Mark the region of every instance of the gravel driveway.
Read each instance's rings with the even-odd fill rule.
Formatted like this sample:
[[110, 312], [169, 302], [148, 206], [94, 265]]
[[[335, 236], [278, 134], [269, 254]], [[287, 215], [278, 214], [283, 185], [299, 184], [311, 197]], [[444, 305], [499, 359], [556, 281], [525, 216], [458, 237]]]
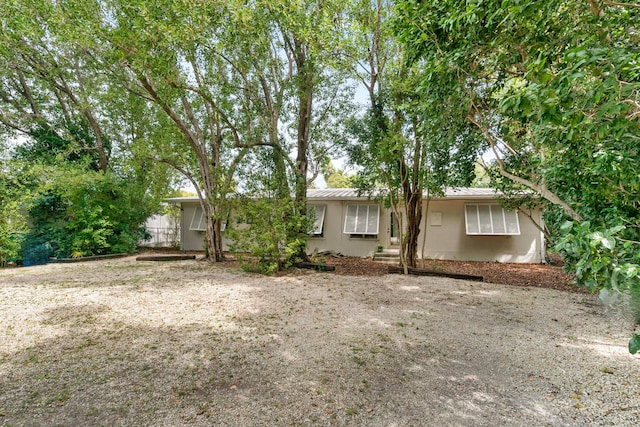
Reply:
[[636, 425], [640, 415], [640, 357], [629, 355], [626, 348], [631, 332], [631, 322], [601, 306], [593, 295], [436, 278], [392, 275], [373, 277], [310, 272], [284, 277], [264, 277], [196, 261], [168, 262], [137, 262], [131, 257], [116, 260], [0, 270], [0, 425], [15, 426], [184, 426], [284, 426], [577, 425]]

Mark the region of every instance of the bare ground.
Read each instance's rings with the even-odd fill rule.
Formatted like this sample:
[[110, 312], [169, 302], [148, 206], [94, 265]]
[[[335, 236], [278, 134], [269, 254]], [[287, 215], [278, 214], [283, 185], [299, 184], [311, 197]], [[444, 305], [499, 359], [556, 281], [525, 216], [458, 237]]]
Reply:
[[[298, 272], [276, 278], [243, 273], [232, 263], [213, 266], [201, 261], [139, 262], [132, 257], [115, 260], [0, 270], [0, 424], [16, 426], [137, 425], [171, 426], [192, 425], [267, 426], [296, 425], [412, 426], [429, 425], [635, 425], [640, 413], [640, 359], [629, 355], [625, 346], [632, 331], [630, 322], [614, 310], [601, 306], [593, 295], [569, 292], [562, 272], [557, 267], [530, 266], [527, 273], [503, 264], [500, 277], [513, 277], [518, 286], [471, 282], [442, 278], [375, 275], [379, 267], [360, 260], [336, 259], [337, 273]], [[562, 282], [544, 286], [534, 278], [539, 267], [538, 277], [558, 275]], [[470, 268], [488, 275], [491, 265], [473, 264]]]

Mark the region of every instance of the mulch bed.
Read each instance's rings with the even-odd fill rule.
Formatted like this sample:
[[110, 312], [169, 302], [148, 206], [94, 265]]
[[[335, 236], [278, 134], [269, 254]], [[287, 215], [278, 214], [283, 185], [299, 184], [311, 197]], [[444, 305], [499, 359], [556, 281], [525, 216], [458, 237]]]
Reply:
[[[562, 270], [561, 261], [556, 259], [554, 264], [537, 264], [486, 262], [435, 260], [425, 260], [417, 267], [438, 272], [466, 275], [479, 276], [484, 277], [484, 282], [517, 286], [546, 288], [572, 292], [586, 293], [589, 292], [573, 284], [571, 275]], [[364, 258], [328, 255], [314, 260], [324, 265], [334, 267], [334, 274], [350, 276], [383, 276], [388, 274], [389, 264], [375, 262], [370, 259]], [[228, 254], [228, 260], [219, 265], [238, 269], [240, 263]], [[198, 254], [197, 259], [202, 259], [204, 253], [196, 251], [189, 251], [185, 252], [175, 251], [173, 253], [192, 254]], [[295, 270], [278, 274], [283, 275], [297, 274]], [[144, 251], [153, 253], [157, 251]], [[172, 253], [165, 250], [164, 253]]]
[[[555, 265], [511, 263], [434, 260], [424, 260], [424, 264], [417, 267], [446, 273], [461, 274], [483, 277], [485, 282], [508, 285], [540, 287], [573, 292], [587, 292], [572, 284], [572, 277], [559, 266]], [[372, 261], [367, 259], [347, 257], [327, 257], [326, 264], [336, 266], [336, 274], [349, 275], [357, 275], [382, 276], [388, 274], [389, 265]]]

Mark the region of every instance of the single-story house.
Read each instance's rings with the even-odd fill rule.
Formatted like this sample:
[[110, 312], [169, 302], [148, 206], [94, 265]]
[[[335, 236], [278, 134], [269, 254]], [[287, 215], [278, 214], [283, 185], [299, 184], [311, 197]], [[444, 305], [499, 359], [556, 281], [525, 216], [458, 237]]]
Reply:
[[[444, 197], [423, 198], [423, 215], [418, 243], [418, 255], [431, 259], [539, 263], [546, 259], [544, 235], [533, 221], [542, 226], [542, 209], [536, 208], [525, 215], [501, 207], [497, 201], [498, 194], [494, 189], [478, 188], [457, 188], [446, 190]], [[387, 248], [397, 248], [399, 243], [399, 222], [392, 210], [365, 196], [358, 196], [355, 189], [309, 189], [307, 195], [309, 208], [315, 210], [315, 221], [313, 233], [308, 240], [308, 252], [336, 251], [344, 255], [361, 257], [372, 256], [380, 246]], [[181, 208], [180, 233], [181, 250], [202, 250], [206, 225], [206, 219], [197, 197], [166, 199], [171, 203], [179, 204]], [[228, 244], [223, 231], [223, 246]]]

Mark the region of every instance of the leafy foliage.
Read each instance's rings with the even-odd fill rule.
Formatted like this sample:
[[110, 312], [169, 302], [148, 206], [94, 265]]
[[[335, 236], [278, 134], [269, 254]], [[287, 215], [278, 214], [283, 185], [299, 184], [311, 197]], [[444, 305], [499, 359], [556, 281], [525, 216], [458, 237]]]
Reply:
[[353, 188], [355, 175], [350, 175], [342, 169], [336, 169], [330, 164], [324, 169], [324, 177], [326, 184], [328, 188]]
[[633, 241], [624, 241], [620, 236], [625, 232], [625, 226], [620, 225], [603, 230], [602, 229], [594, 231], [592, 224], [587, 221], [582, 223], [566, 222], [563, 226], [564, 235], [557, 245], [565, 254], [565, 260], [570, 263], [577, 280], [591, 291], [596, 291], [603, 282], [608, 283], [607, 288], [614, 290], [628, 290], [634, 287], [639, 277], [640, 252], [637, 251]]
[[[27, 227], [24, 217], [20, 212], [19, 205], [17, 201], [20, 187], [16, 181], [11, 175], [5, 159], [0, 154], [0, 261], [0, 267], [4, 267], [8, 262], [17, 260], [19, 253], [23, 237]], [[0, 150], [3, 146], [0, 142]]]
[[[308, 217], [297, 215], [293, 203], [289, 200], [281, 200], [273, 198], [261, 198], [259, 199], [244, 199], [241, 204], [242, 208], [235, 217], [236, 224], [226, 230], [227, 235], [233, 242], [230, 246], [231, 251], [245, 261], [246, 268], [253, 269], [266, 274], [270, 274], [289, 267], [296, 262], [303, 261], [298, 256], [301, 250], [305, 250], [306, 238], [299, 238], [291, 234], [291, 230], [309, 229]], [[251, 259], [243, 258], [247, 254], [258, 261], [256, 265]]]
[[368, 110], [362, 118], [353, 118], [351, 130], [355, 140], [345, 148], [351, 162], [359, 167], [359, 172], [354, 181], [362, 191], [385, 187], [385, 201], [388, 206], [402, 206], [407, 214], [407, 235], [405, 252], [410, 266], [415, 266], [417, 258], [417, 241], [422, 214], [422, 198], [425, 190], [431, 195], [441, 195], [446, 186], [468, 186], [473, 179], [475, 159], [482, 141], [476, 131], [463, 123], [453, 122], [434, 98], [434, 93], [428, 94], [417, 86], [422, 76], [418, 67], [404, 68], [401, 56], [394, 59], [401, 71], [388, 69], [388, 73], [378, 78], [385, 79], [388, 90], [376, 94], [375, 105]]
[[[307, 215], [306, 205], [304, 215], [300, 214], [295, 201], [291, 196], [291, 190], [285, 185], [288, 180], [280, 175], [287, 172], [281, 166], [281, 155], [267, 148], [261, 150], [256, 150], [246, 157], [244, 167], [247, 171], [243, 185], [239, 190], [237, 198], [230, 199], [231, 207], [230, 223], [225, 232], [226, 237], [231, 240], [230, 249], [241, 257], [248, 254], [252, 258], [247, 260], [247, 265], [269, 274], [303, 260], [301, 253], [305, 253], [308, 234], [314, 218]], [[257, 266], [252, 262], [257, 259]]]
[[635, 333], [629, 343], [629, 352], [632, 354], [636, 354], [639, 350], [640, 352], [640, 335], [636, 334]]
[[640, 9], [630, 4], [598, 1], [572, 2], [557, 0], [542, 2], [507, 2], [492, 0], [477, 3], [458, 0], [421, 2], [410, 0], [398, 3], [396, 28], [412, 57], [425, 71], [424, 87], [442, 87], [444, 100], [455, 98], [458, 102], [448, 104], [454, 117], [471, 122], [482, 132], [496, 159], [492, 175], [494, 185], [512, 194], [531, 189], [548, 203], [552, 230], [559, 234], [557, 247], [564, 255], [579, 284], [593, 290], [601, 288], [633, 295], [640, 287], [637, 277], [640, 248], [640, 166], [638, 162], [640, 142], [640, 74], [639, 34], [636, 30], [640, 22]]
[[96, 255], [111, 253], [129, 253], [135, 250], [138, 242], [144, 237], [143, 224], [156, 208], [156, 202], [146, 196], [144, 187], [137, 187], [126, 182], [112, 173], [104, 174], [70, 168], [63, 169], [42, 167], [39, 172], [48, 176], [48, 181], [38, 188], [38, 193], [29, 204], [28, 211], [32, 226], [23, 246], [25, 264], [32, 264], [35, 258], [39, 259], [43, 248], [49, 248], [51, 256], [62, 257]]

